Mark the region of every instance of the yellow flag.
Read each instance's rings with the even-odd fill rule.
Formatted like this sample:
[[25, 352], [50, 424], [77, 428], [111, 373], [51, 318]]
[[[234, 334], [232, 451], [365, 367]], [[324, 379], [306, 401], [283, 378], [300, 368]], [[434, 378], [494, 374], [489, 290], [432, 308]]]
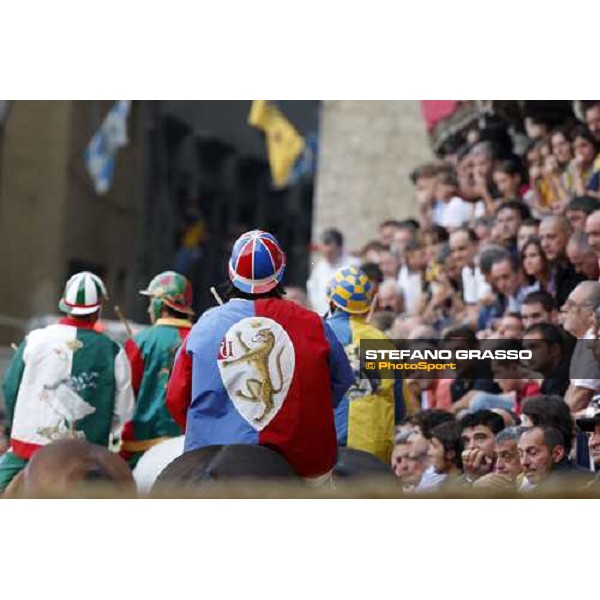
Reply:
[[254, 100], [247, 120], [250, 125], [264, 131], [267, 139], [267, 148], [272, 178], [276, 187], [282, 187], [287, 183], [290, 172], [296, 161], [303, 151], [305, 144], [303, 137], [299, 134], [295, 128], [274, 105], [264, 100]]

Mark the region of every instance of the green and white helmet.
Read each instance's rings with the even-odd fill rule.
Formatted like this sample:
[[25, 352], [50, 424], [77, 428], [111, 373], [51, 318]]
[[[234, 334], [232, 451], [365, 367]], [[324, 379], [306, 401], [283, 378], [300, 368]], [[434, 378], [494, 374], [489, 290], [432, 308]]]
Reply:
[[104, 302], [108, 297], [104, 283], [99, 277], [88, 271], [84, 271], [73, 275], [66, 283], [63, 295], [58, 306], [61, 311], [74, 316], [82, 316], [91, 314], [99, 310]]

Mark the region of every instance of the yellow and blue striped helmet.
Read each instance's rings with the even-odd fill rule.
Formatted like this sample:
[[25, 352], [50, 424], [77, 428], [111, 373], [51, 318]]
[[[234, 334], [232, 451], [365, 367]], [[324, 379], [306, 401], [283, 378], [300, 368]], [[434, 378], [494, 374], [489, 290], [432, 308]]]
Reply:
[[328, 298], [336, 307], [345, 312], [353, 314], [360, 314], [368, 311], [372, 301], [372, 283], [366, 273], [359, 268], [355, 267], [346, 267], [339, 270], [328, 283], [326, 293]]

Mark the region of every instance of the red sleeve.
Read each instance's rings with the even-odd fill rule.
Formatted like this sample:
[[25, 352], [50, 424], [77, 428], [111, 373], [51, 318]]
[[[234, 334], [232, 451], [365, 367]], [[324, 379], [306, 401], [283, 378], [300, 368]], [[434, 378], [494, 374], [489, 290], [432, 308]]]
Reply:
[[137, 398], [142, 378], [144, 371], [144, 359], [138, 347], [133, 339], [129, 338], [125, 344], [124, 349], [131, 366], [132, 385], [135, 397]]
[[167, 386], [166, 405], [169, 412], [175, 421], [185, 431], [187, 411], [191, 401], [192, 383], [192, 360], [187, 351], [187, 344], [184, 342], [179, 351]]

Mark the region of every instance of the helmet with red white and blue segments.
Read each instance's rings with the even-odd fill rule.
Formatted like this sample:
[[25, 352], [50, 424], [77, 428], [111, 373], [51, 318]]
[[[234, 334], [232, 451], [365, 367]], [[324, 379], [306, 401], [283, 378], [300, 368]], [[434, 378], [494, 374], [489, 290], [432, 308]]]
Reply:
[[243, 292], [253, 294], [259, 294], [266, 293], [276, 287], [282, 280], [286, 264], [286, 257], [277, 240], [272, 234], [259, 230], [252, 230], [240, 236], [234, 245], [229, 263], [229, 276], [234, 286]]

